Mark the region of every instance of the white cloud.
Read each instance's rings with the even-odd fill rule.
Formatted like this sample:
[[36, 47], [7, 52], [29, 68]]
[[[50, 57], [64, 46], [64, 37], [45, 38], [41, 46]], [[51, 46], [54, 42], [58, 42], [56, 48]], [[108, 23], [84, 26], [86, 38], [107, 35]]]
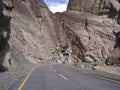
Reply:
[[67, 4], [69, 0], [45, 0], [45, 1], [49, 8], [53, 13], [57, 12], [61, 12], [66, 11], [67, 7]]
[[49, 8], [53, 13], [57, 12], [61, 12], [66, 11], [67, 5], [65, 4], [57, 4], [53, 6], [49, 6]]

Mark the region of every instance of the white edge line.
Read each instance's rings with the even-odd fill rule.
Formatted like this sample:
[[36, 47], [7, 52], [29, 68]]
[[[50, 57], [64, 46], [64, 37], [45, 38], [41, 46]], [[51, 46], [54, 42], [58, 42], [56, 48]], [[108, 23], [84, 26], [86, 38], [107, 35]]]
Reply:
[[53, 69], [54, 72], [57, 72], [55, 71], [57, 70]]
[[68, 80], [68, 78], [67, 78], [61, 74], [59, 74], [59, 76], [66, 80]]

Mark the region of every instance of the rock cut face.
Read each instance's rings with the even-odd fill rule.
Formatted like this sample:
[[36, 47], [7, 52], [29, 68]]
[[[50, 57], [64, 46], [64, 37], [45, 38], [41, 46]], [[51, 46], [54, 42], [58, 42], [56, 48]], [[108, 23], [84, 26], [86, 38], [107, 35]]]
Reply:
[[51, 17], [54, 15], [49, 11], [49, 10], [45, 3], [44, 4], [43, 0], [12, 0], [13, 8], [14, 6], [13, 13], [13, 17], [11, 21], [11, 36], [9, 41], [11, 49], [10, 47], [10, 49], [12, 57], [16, 59], [18, 58], [21, 60], [27, 60], [35, 64], [36, 64], [42, 61], [46, 60], [46, 61], [50, 59], [52, 55], [51, 56], [54, 47], [57, 45], [57, 41], [56, 36], [54, 23]]
[[[53, 20], [54, 16], [50, 11], [46, 5], [43, 0], [0, 0], [0, 68], [4, 66], [8, 67], [11, 64], [15, 64], [13, 63], [17, 61], [21, 64], [23, 64], [26, 59], [32, 63], [37, 64], [43, 60], [44, 61], [46, 61], [52, 59], [52, 52], [54, 52], [54, 48], [58, 45], [58, 41], [56, 37], [57, 36], [57, 32], [54, 30], [57, 28], [54, 23], [56, 23], [56, 19]], [[11, 55], [11, 59], [10, 57]]]
[[[66, 38], [68, 45], [72, 52], [72, 56], [75, 58], [76, 62], [77, 62], [81, 61], [90, 63], [94, 65], [101, 65], [99, 64], [105, 65], [103, 64], [111, 65], [115, 65], [119, 66], [119, 62], [120, 62], [119, 58], [119, 54], [114, 55], [116, 54], [114, 53], [119, 53], [119, 49], [116, 47], [119, 47], [119, 36], [118, 34], [120, 30], [119, 20], [120, 14], [120, 1], [118, 0], [70, 0], [68, 6], [68, 11], [65, 12], [61, 14], [59, 13], [57, 13], [60, 19], [59, 20], [63, 22], [63, 28], [66, 34]], [[113, 59], [114, 57], [114, 61]]]
[[113, 18], [115, 18], [117, 21], [119, 25], [120, 23], [119, 24], [120, 20], [120, 1], [118, 0], [70, 0], [68, 6], [67, 10], [69, 10], [67, 11], [72, 10], [77, 11], [82, 12], [80, 11], [90, 13], [98, 15], [108, 15], [108, 17]]
[[[120, 38], [114, 33], [118, 33], [120, 30], [120, 26], [118, 25], [120, 21], [120, 1], [118, 0], [105, 0], [70, 0], [68, 6], [68, 11], [61, 13], [52, 14], [46, 5], [43, 0], [1, 0], [0, 3], [0, 50], [1, 58], [0, 65], [3, 66], [9, 66], [9, 64], [12, 64], [11, 60], [14, 60], [12, 61], [18, 60], [18, 62], [24, 62], [24, 60], [28, 60], [32, 63], [36, 64], [42, 61], [43, 60], [53, 60], [54, 56], [56, 58], [55, 54], [59, 54], [58, 57], [63, 59], [62, 61], [68, 61], [66, 62], [72, 61], [74, 57], [77, 62], [81, 61], [80, 60], [84, 62], [89, 62], [95, 65], [102, 62], [103, 63], [108, 63], [109, 65], [109, 55], [114, 52], [113, 51], [117, 52], [120, 50], [115, 50], [114, 46], [119, 46], [117, 38]], [[115, 19], [117, 22], [116, 24], [114, 21]], [[11, 55], [11, 59], [10, 58], [10, 53]]]
[[0, 70], [1, 72], [5, 70], [7, 70], [7, 68], [4, 68], [9, 65], [10, 60], [9, 49], [10, 48], [8, 43], [9, 37], [10, 39], [11, 27], [10, 29], [11, 26], [10, 21], [12, 17], [12, 10], [13, 6], [12, 5], [11, 0], [0, 0]]

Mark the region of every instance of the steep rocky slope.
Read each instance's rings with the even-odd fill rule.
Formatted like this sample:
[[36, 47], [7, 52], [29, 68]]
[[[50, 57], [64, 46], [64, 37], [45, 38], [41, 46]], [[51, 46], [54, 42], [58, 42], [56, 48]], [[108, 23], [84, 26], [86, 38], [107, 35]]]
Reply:
[[[115, 36], [114, 36], [111, 28], [113, 28], [113, 26], [111, 26], [112, 22], [112, 20], [108, 19], [102, 19], [102, 17], [100, 17], [86, 13], [82, 13], [73, 11], [68, 11], [70, 12], [64, 12], [64, 14], [57, 13], [57, 15], [63, 23], [63, 27], [65, 31], [67, 37], [66, 38], [66, 42], [68, 45], [68, 46], [72, 52], [71, 51], [71, 55], [73, 55], [73, 57], [77, 57], [77, 58], [82, 60], [83, 62], [87, 60], [85, 59], [90, 59], [88, 60], [95, 62], [103, 60], [105, 60], [109, 54], [114, 48], [114, 46]], [[120, 28], [118, 27], [116, 26], [116, 28]], [[85, 15], [86, 17], [84, 17]], [[85, 18], [87, 17], [87, 19]]]
[[[56, 23], [56, 17], [53, 21], [52, 17], [54, 18], [52, 13], [49, 10], [43, 1], [44, 0], [0, 0], [0, 73], [0, 88], [1, 90], [5, 90], [12, 84], [13, 84], [16, 79], [24, 75], [29, 72], [29, 71], [34, 65], [32, 64], [39, 64], [39, 62], [44, 61], [53, 60], [53, 53], [57, 56], [54, 52], [56, 50], [54, 49], [57, 45], [58, 47], [58, 39], [55, 37], [57, 36], [55, 30], [58, 26], [56, 28], [54, 23]], [[8, 72], [3, 72], [6, 71]]]
[[[54, 22], [51, 17], [54, 15], [49, 11], [49, 10], [43, 1], [44, 0], [12, 0], [10, 1], [6, 0], [2, 0], [1, 3], [4, 2], [3, 8], [8, 9], [5, 11], [6, 10], [1, 10], [1, 12], [3, 11], [9, 16], [1, 16], [1, 18], [5, 17], [5, 19], [8, 17], [12, 18], [10, 23], [10, 19], [6, 19], [8, 20], [8, 23], [5, 24], [3, 23], [5, 27], [6, 25], [7, 24], [8, 28], [7, 28], [9, 36], [5, 38], [8, 39], [10, 37], [10, 38], [9, 43], [10, 49], [8, 56], [9, 56], [9, 60], [2, 62], [5, 66], [10, 66], [8, 65], [14, 63], [14, 60], [11, 60], [14, 59], [20, 59], [17, 61], [21, 60], [25, 60], [25, 59], [35, 64], [36, 64], [42, 60], [47, 60], [51, 58], [52, 54], [53, 51], [54, 53], [54, 47], [57, 46], [58, 42], [58, 41], [56, 38], [56, 36]], [[11, 59], [9, 54], [12, 54]], [[6, 44], [8, 41], [9, 40], [6, 40]], [[6, 21], [4, 20], [0, 19], [2, 20], [0, 21]], [[11, 34], [11, 38], [10, 36], [10, 32]], [[3, 45], [4, 47], [6, 46], [4, 45]], [[3, 31], [2, 33], [4, 33]], [[3, 52], [2, 50], [1, 52]], [[1, 42], [2, 44], [2, 41]], [[2, 49], [2, 46], [1, 47]], [[7, 49], [7, 46], [6, 47]]]
[[119, 54], [116, 55], [115, 53], [119, 53], [119, 35], [120, 27], [119, 22], [120, 18], [120, 7], [119, 9], [120, 5], [119, 0], [115, 0], [114, 2], [111, 0], [70, 0], [68, 6], [68, 11], [59, 14], [58, 12], [57, 14], [55, 15], [59, 17], [60, 23], [62, 20], [63, 25], [63, 29], [65, 30], [67, 38], [66, 37], [67, 41], [66, 41], [71, 49], [70, 49], [72, 53], [73, 57], [77, 58], [78, 60], [74, 62], [80, 62], [78, 61], [86, 62], [90, 63], [94, 65], [105, 65], [103, 64], [110, 65], [115, 65], [119, 66], [120, 65]]
[[77, 11], [81, 12], [81, 11], [90, 13], [98, 15], [108, 15], [109, 18], [115, 18], [120, 25], [120, 19], [119, 21], [120, 17], [119, 15], [120, 13], [120, 0], [113, 0], [115, 1], [111, 0], [70, 0], [68, 6], [68, 11], [71, 10]]
[[[19, 62], [27, 60], [35, 64], [43, 60], [51, 60], [55, 59], [59, 62], [72, 62], [76, 63], [80, 61], [90, 63], [94, 65], [99, 65], [103, 64], [110, 65], [115, 65], [119, 66], [120, 63], [119, 58], [119, 54], [115, 54], [115, 53], [119, 53], [119, 28], [120, 30], [119, 22], [120, 18], [119, 11], [119, 0], [115, 0], [115, 3], [111, 0], [75, 0], [76, 1], [70, 0], [68, 6], [68, 11], [67, 11], [63, 13], [57, 13], [55, 14], [51, 13], [43, 1], [43, 0], [7, 0], [2, 0], [1, 3], [1, 21], [5, 21], [8, 20], [7, 23], [1, 23], [1, 27], [4, 29], [0, 31], [8, 31], [7, 32], [6, 38], [5, 36], [6, 32], [2, 32], [1, 35], [1, 48], [5, 48], [0, 52], [4, 52], [4, 53], [1, 58], [1, 67], [8, 67], [13, 64], [14, 66], [14, 62], [17, 61]], [[5, 25], [6, 26], [7, 25], [8, 27], [2, 27]], [[8, 42], [9, 36], [10, 38], [8, 45]], [[5, 41], [5, 44], [3, 45], [3, 41]], [[3, 17], [7, 19], [3, 20]], [[6, 40], [3, 40], [4, 36]], [[10, 37], [10, 32], [11, 33], [11, 37]], [[11, 18], [11, 23], [10, 21]]]
[[[0, 71], [5, 73], [0, 73], [0, 85], [1, 83], [0, 89], [2, 88], [3, 90], [7, 88], [19, 77], [27, 73], [32, 67], [40, 62], [45, 61], [51, 61], [49, 62], [55, 61], [61, 63], [74, 63], [74, 65], [82, 64], [86, 63], [90, 64], [94, 67], [101, 66], [105, 66], [104, 70], [109, 66], [120, 66], [120, 37], [120, 0], [106, 0], [70, 0], [68, 6], [68, 11], [61, 13], [54, 13], [56, 14], [51, 13], [45, 3], [41, 0], [0, 0]], [[111, 70], [107, 71], [111, 73]], [[8, 71], [9, 72], [3, 72]], [[118, 71], [117, 72], [118, 75]]]
[[26, 59], [33, 63], [36, 63], [40, 61], [41, 60], [48, 60], [50, 57], [52, 53], [51, 48], [53, 48], [57, 43], [56, 37], [54, 29], [54, 24], [51, 18], [52, 14], [48, 9], [46, 5], [44, 4], [43, 0], [27, 0], [23, 1], [17, 0], [18, 1], [12, 0], [14, 8], [13, 11], [13, 18], [11, 22], [11, 25], [12, 31], [10, 40], [11, 50], [13, 53], [12, 55], [16, 56], [16, 53], [20, 53]]

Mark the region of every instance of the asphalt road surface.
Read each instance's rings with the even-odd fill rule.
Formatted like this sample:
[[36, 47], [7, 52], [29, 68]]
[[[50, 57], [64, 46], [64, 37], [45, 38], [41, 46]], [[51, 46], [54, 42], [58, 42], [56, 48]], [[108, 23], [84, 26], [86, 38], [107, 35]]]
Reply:
[[27, 77], [26, 80], [22, 81], [22, 82], [17, 89], [15, 88], [17, 87], [12, 87], [12, 90], [116, 90], [120, 90], [120, 83], [118, 83], [103, 79], [95, 77], [90, 75], [84, 74], [80, 72], [78, 72], [72, 68], [68, 66], [65, 66], [57, 64], [45, 64], [47, 65], [42, 65], [38, 67], [32, 71], [31, 72]]

